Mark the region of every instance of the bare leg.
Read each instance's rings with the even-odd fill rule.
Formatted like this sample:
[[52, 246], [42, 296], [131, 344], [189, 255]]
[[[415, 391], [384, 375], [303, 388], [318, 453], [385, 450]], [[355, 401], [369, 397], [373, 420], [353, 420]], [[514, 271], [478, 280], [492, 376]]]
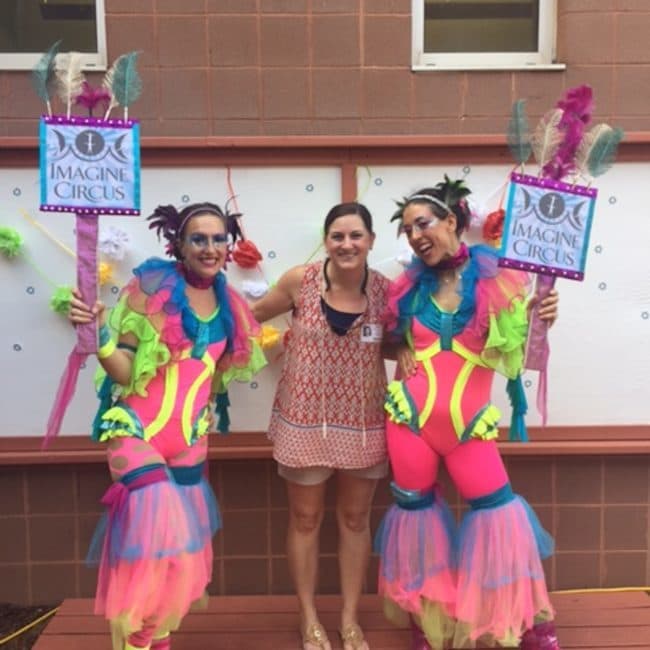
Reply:
[[[289, 521], [287, 537], [287, 552], [289, 568], [300, 605], [303, 635], [313, 624], [319, 623], [314, 600], [318, 573], [319, 533], [324, 511], [324, 499], [326, 482], [316, 485], [301, 485], [287, 480], [287, 487], [289, 511]], [[305, 643], [306, 650], [316, 650], [320, 647], [330, 650], [329, 642], [321, 646], [314, 643]]]
[[[341, 615], [341, 628], [343, 632], [358, 624], [358, 606], [369, 561], [371, 546], [370, 523], [370, 511], [377, 484], [377, 479], [360, 478], [345, 472], [338, 472], [337, 501], [336, 511], [339, 533], [339, 549], [338, 549], [343, 608]], [[367, 643], [360, 641], [360, 630], [359, 634], [350, 634], [350, 641], [344, 643], [344, 650], [367, 650]]]

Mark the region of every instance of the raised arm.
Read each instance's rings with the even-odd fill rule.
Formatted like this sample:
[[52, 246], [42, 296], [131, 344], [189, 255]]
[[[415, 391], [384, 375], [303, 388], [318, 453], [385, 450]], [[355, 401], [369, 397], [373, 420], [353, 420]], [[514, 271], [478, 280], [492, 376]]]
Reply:
[[268, 291], [266, 295], [251, 304], [251, 310], [256, 320], [261, 323], [292, 310], [296, 305], [305, 271], [305, 266], [298, 266], [291, 269], [281, 276], [277, 283]]

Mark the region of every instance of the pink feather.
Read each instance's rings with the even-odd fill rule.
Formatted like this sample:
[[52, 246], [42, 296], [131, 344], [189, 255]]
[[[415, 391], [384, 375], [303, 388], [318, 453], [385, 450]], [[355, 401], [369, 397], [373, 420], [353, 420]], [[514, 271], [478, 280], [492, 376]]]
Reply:
[[85, 80], [82, 85], [82, 91], [75, 99], [75, 103], [83, 106], [87, 108], [91, 114], [94, 108], [102, 101], [106, 107], [110, 100], [110, 93], [103, 87], [94, 88]]
[[544, 166], [542, 172], [544, 176], [559, 180], [570, 174], [575, 168], [575, 155], [584, 133], [585, 126], [589, 123], [594, 106], [591, 87], [584, 85], [569, 90], [556, 106], [564, 111], [558, 126], [559, 130], [564, 132], [563, 138], [553, 159]]

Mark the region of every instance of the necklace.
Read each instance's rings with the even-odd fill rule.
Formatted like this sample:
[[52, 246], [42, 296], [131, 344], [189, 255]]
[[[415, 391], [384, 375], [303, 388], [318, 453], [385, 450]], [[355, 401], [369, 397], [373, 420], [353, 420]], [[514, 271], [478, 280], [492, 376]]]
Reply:
[[[325, 291], [329, 291], [331, 287], [330, 279], [327, 270], [330, 261], [329, 257], [324, 260], [323, 266], [323, 273], [325, 284]], [[361, 294], [365, 295], [368, 278], [368, 267], [366, 262], [364, 269], [364, 275], [360, 289]]]
[[199, 275], [191, 269], [181, 263], [177, 263], [177, 268], [187, 283], [194, 288], [203, 289], [207, 289], [213, 286], [214, 280], [213, 278], [205, 278]]

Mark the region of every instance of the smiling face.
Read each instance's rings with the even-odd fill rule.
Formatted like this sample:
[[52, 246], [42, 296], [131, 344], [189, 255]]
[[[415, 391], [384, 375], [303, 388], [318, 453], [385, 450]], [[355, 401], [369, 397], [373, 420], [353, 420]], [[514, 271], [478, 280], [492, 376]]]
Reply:
[[223, 267], [226, 259], [227, 249], [227, 238], [225, 226], [221, 219], [213, 214], [206, 213], [200, 214], [191, 217], [184, 229], [183, 237], [180, 246], [180, 254], [184, 264], [192, 271], [202, 278], [214, 278]]
[[408, 241], [415, 254], [428, 266], [434, 266], [444, 259], [453, 256], [457, 251], [460, 245], [460, 241], [456, 232], [456, 216], [450, 212], [445, 218], [441, 219], [434, 214], [429, 204], [424, 203], [410, 203], [404, 209], [402, 215], [402, 229], [407, 236]]
[[357, 270], [365, 267], [368, 255], [374, 242], [375, 235], [368, 230], [362, 218], [355, 214], [348, 214], [336, 218], [330, 225], [325, 237], [324, 243], [327, 254], [333, 265], [342, 270]]

